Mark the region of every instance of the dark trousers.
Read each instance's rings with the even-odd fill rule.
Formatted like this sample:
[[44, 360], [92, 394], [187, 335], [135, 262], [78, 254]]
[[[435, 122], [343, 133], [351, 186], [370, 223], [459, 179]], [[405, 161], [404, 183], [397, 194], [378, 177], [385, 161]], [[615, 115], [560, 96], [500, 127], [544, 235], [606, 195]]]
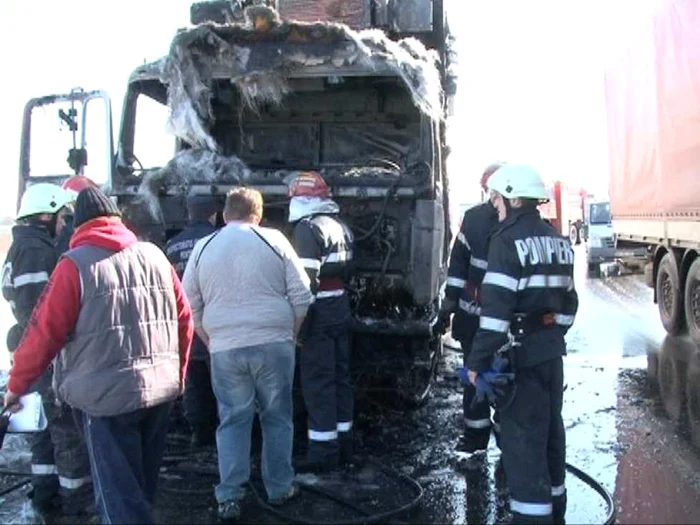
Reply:
[[308, 324], [305, 328], [303, 336], [303, 346], [300, 351], [300, 371], [303, 396], [308, 415], [308, 433], [309, 443], [307, 456], [310, 461], [319, 462], [325, 461], [336, 462], [341, 446], [347, 449], [350, 443], [353, 418], [354, 398], [350, 375], [350, 351], [349, 328], [350, 311], [347, 296], [320, 299], [313, 305]]
[[65, 404], [57, 405], [51, 385], [52, 372], [51, 366], [33, 387], [33, 391], [38, 391], [42, 397], [43, 406], [48, 423], [48, 429], [30, 436], [30, 444], [32, 455], [32, 500], [40, 507], [48, 504], [60, 493], [62, 500], [63, 511], [69, 514], [78, 514], [84, 511], [92, 493], [89, 458], [85, 444], [72, 416], [72, 409]]
[[[464, 444], [467, 452], [472, 452], [479, 450], [485, 450], [488, 446], [492, 424], [490, 417], [490, 406], [487, 399], [478, 403], [472, 407], [472, 402], [476, 394], [476, 388], [470, 383], [464, 385], [463, 402], [464, 426], [465, 426], [464, 439]], [[466, 367], [471, 347], [471, 341], [464, 341], [460, 341], [463, 351], [463, 361], [464, 367]]]
[[112, 417], [94, 417], [83, 413], [84, 433], [89, 452], [93, 479], [96, 506], [103, 524], [121, 523], [128, 524], [143, 524], [154, 523], [152, 510], [156, 491], [160, 465], [165, 447], [171, 402]]
[[186, 419], [196, 434], [200, 434], [204, 437], [209, 435], [213, 438], [218, 423], [216, 399], [212, 388], [210, 368], [210, 361], [207, 355], [206, 359], [193, 358], [189, 361], [184, 396], [184, 406]]
[[563, 362], [561, 357], [532, 367], [518, 368], [516, 379], [516, 393], [513, 403], [500, 413], [502, 458], [511, 499], [510, 504], [515, 523], [562, 523], [566, 511], [565, 473], [565, 430], [561, 414], [563, 401]]

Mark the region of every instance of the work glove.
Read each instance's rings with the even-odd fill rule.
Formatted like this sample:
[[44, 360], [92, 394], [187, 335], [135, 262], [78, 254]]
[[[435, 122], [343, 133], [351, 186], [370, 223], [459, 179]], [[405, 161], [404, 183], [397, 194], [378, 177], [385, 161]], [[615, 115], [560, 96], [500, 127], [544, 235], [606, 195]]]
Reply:
[[[502, 396], [506, 394], [506, 389], [511, 382], [515, 380], [515, 374], [511, 372], [505, 372], [501, 371], [507, 366], [507, 359], [503, 359], [497, 363], [498, 357], [494, 362], [494, 366], [498, 364], [499, 371], [492, 369], [477, 375], [476, 384], [476, 394], [471, 403], [472, 408], [487, 399], [490, 404], [495, 404], [497, 396]], [[458, 368], [458, 374], [461, 380], [465, 384], [469, 384], [468, 371], [466, 368]]]

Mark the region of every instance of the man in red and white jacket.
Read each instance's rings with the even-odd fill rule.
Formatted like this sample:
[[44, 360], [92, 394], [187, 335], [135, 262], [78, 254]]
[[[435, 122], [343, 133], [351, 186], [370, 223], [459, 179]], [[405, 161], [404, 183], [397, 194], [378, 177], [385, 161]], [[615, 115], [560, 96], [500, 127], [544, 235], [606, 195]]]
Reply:
[[74, 218], [75, 232], [70, 243], [70, 249], [60, 260], [33, 312], [23, 338], [14, 354], [5, 406], [12, 407], [55, 358], [56, 395], [60, 400], [80, 411], [90, 458], [97, 507], [103, 523], [153, 523], [152, 507], [165, 440], [171, 403], [182, 391], [193, 333], [191, 310], [178, 278], [162, 251], [155, 245], [137, 240], [121, 221], [118, 207], [96, 187], [79, 192]]

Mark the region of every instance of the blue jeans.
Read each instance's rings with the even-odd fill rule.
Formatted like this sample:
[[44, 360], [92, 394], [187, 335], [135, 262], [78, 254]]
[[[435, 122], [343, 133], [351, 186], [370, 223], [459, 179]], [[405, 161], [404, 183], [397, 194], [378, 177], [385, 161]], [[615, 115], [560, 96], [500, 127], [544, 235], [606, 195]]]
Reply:
[[221, 481], [214, 491], [219, 503], [240, 499], [244, 492], [243, 486], [250, 478], [250, 457], [252, 425], [256, 409], [259, 414], [263, 437], [262, 462], [262, 477], [269, 499], [275, 499], [284, 496], [291, 486], [294, 474], [291, 462], [293, 439], [292, 388], [295, 360], [295, 350], [292, 342], [281, 342], [235, 349], [211, 354], [212, 385], [218, 404], [220, 422], [217, 431], [217, 442], [219, 469]]
[[171, 403], [159, 405], [112, 417], [95, 417], [82, 413], [83, 427], [91, 465], [96, 506], [103, 524], [121, 523], [128, 524], [144, 524], [155, 523], [152, 512], [160, 466], [165, 447]]

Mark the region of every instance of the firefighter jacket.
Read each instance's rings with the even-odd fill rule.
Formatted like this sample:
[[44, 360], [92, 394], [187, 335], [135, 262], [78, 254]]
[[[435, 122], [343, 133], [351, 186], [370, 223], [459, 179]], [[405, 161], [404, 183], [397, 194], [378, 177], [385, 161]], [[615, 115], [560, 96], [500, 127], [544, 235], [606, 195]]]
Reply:
[[321, 214], [302, 218], [295, 227], [293, 234], [294, 247], [304, 266], [310, 279], [311, 291], [315, 299], [321, 299], [342, 296], [344, 292], [344, 283], [349, 273], [353, 258], [353, 234], [344, 222], [334, 215], [325, 215]]
[[215, 232], [216, 228], [207, 221], [191, 222], [177, 235], [172, 238], [167, 242], [165, 250], [168, 258], [175, 269], [179, 278], [182, 279], [187, 263], [194, 247], [198, 240]]
[[[188, 261], [194, 247], [198, 240], [215, 232], [216, 228], [207, 221], [193, 221], [188, 224], [183, 231], [168, 241], [165, 248], [167, 257], [175, 269], [179, 278], [182, 279]], [[204, 342], [195, 334], [193, 341], [191, 352], [191, 359], [204, 360], [208, 356], [208, 351]]]
[[8, 346], [10, 351], [14, 351], [28, 323], [34, 308], [57, 263], [58, 256], [53, 239], [46, 227], [38, 225], [17, 225], [12, 230], [13, 240], [2, 269], [2, 291], [4, 298], [8, 301], [17, 322], [8, 335]]
[[517, 316], [524, 316], [529, 319], [551, 319], [551, 323], [525, 334], [520, 340], [522, 346], [516, 348], [515, 355], [516, 367], [530, 367], [564, 355], [566, 351], [564, 337], [566, 332], [573, 323], [579, 305], [573, 277], [574, 254], [569, 241], [541, 219], [537, 209], [517, 210], [511, 213], [491, 237], [488, 258], [488, 270], [483, 280], [481, 297], [482, 303], [480, 323], [467, 364], [469, 369], [479, 372], [489, 369], [494, 353], [507, 342], [511, 324]]
[[489, 236], [499, 223], [496, 211], [490, 203], [487, 202], [476, 206], [466, 211], [461, 222], [460, 230], [454, 242], [450, 257], [445, 294], [447, 298], [453, 301], [457, 307], [452, 324], [452, 336], [466, 346], [470, 345], [479, 325], [479, 315], [481, 310], [480, 295], [480, 288], [486, 271]]

